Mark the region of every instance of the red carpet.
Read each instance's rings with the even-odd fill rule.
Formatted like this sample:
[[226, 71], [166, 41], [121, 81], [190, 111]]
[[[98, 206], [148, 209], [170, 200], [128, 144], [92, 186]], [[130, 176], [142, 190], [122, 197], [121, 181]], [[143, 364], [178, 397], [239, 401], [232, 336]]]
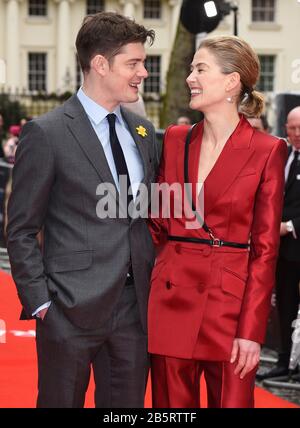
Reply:
[[[20, 307], [17, 297], [16, 290], [10, 275], [0, 271], [0, 408], [30, 408], [35, 407], [35, 402], [37, 391], [37, 371], [36, 366], [35, 343], [33, 335], [35, 325], [35, 321], [19, 321]], [[255, 398], [256, 408], [292, 408], [297, 406], [282, 399], [258, 387], [255, 390]], [[91, 381], [86, 400], [86, 407], [93, 407], [93, 384]], [[151, 407], [151, 386], [148, 385], [145, 403], [146, 407]], [[205, 385], [202, 381], [201, 389], [202, 403], [202, 407], [206, 407], [205, 390]], [[2, 331], [6, 328], [6, 334]]]

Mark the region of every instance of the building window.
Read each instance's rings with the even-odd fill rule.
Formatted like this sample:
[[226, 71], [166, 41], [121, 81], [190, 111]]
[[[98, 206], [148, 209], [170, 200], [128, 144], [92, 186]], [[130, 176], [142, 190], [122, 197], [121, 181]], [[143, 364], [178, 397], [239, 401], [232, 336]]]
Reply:
[[161, 56], [154, 56], [149, 55], [146, 60], [145, 65], [146, 68], [148, 72], [148, 77], [144, 82], [144, 92], [147, 93], [155, 93], [159, 94], [160, 93], [161, 83]]
[[29, 16], [47, 16], [47, 0], [29, 0], [28, 5], [28, 12]]
[[41, 91], [46, 92], [47, 87], [46, 83], [47, 79], [47, 53], [28, 53], [28, 86], [30, 91]]
[[144, 18], [147, 19], [160, 19], [161, 17], [161, 0], [144, 0]]
[[260, 78], [257, 86], [259, 91], [265, 92], [272, 91], [274, 90], [275, 68], [275, 56], [273, 55], [259, 55], [260, 65], [261, 63], [261, 69]]
[[86, 5], [86, 14], [88, 15], [97, 13], [105, 10], [105, 1], [103, 0], [87, 0]]
[[75, 74], [76, 84], [76, 88], [77, 90], [81, 87], [83, 79], [83, 76], [80, 64], [77, 53], [76, 55], [76, 67]]
[[252, 21], [255, 22], [274, 22], [275, 20], [275, 12], [276, 0], [252, 0]]

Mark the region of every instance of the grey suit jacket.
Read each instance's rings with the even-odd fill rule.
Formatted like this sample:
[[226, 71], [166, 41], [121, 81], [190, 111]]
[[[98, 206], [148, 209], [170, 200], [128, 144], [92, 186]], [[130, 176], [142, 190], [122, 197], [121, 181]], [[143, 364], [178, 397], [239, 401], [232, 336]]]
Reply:
[[[12, 192], [8, 208], [8, 249], [13, 275], [26, 318], [30, 318], [32, 313], [41, 305], [50, 300], [55, 300], [63, 309], [66, 316], [75, 324], [84, 328], [92, 328], [100, 326], [108, 319], [122, 291], [131, 258], [142, 324], [145, 331], [149, 281], [154, 259], [154, 251], [150, 234], [144, 218], [130, 219], [123, 218], [101, 219], [96, 216], [96, 208], [99, 197], [96, 193], [97, 186], [102, 182], [114, 183], [103, 149], [78, 98], [74, 95], [60, 107], [28, 123], [23, 129], [14, 167]], [[155, 181], [158, 159], [154, 128], [150, 122], [122, 108], [122, 115], [128, 125], [142, 158], [144, 169], [144, 183], [148, 186]], [[44, 232], [43, 249], [39, 247], [36, 236], [43, 227]], [[147, 131], [147, 136], [143, 137], [135, 130], [141, 124]]]

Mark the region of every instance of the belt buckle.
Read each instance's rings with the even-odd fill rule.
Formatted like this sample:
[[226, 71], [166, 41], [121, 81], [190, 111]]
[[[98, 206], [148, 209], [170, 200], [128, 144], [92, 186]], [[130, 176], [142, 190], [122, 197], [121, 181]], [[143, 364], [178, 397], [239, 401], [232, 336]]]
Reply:
[[221, 247], [222, 243], [221, 245], [221, 240], [217, 238], [212, 237], [214, 238], [212, 238], [212, 242], [211, 246], [214, 247]]
[[221, 247], [222, 244], [220, 239], [216, 238], [213, 233], [211, 229], [209, 229], [208, 232], [210, 236], [212, 242], [211, 245], [213, 247]]

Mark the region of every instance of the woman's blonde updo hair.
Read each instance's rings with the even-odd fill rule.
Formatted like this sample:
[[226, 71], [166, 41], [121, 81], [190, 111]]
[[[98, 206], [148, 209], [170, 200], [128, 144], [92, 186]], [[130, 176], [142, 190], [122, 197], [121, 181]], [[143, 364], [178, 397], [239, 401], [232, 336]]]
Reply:
[[205, 48], [214, 56], [223, 73], [228, 74], [235, 72], [239, 73], [241, 82], [241, 91], [239, 95], [238, 102], [239, 111], [249, 117], [259, 117], [264, 109], [264, 95], [254, 89], [259, 77], [260, 71], [260, 63], [257, 55], [247, 42], [235, 36], [217, 36], [209, 38], [203, 40], [199, 48], [200, 49]]

